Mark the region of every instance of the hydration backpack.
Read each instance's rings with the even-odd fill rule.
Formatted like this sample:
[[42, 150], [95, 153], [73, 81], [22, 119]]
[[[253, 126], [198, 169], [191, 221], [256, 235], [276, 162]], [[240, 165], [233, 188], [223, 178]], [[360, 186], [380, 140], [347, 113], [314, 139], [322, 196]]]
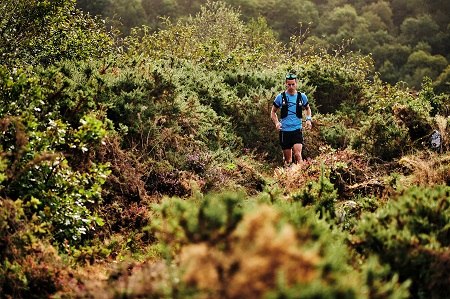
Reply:
[[[289, 106], [288, 100], [286, 94], [286, 92], [283, 92], [282, 95], [282, 101], [281, 114], [281, 118], [283, 118], [287, 117], [288, 113], [288, 104]], [[296, 115], [298, 118], [302, 118], [302, 110], [303, 106], [302, 101], [302, 94], [299, 92], [297, 92], [296, 109]]]

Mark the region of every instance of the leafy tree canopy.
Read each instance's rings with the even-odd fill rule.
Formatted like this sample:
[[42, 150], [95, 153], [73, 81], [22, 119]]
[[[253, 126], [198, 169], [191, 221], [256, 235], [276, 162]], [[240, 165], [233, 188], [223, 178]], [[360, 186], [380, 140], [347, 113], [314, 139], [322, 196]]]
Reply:
[[37, 64], [48, 64], [64, 59], [80, 59], [100, 57], [112, 51], [113, 41], [110, 35], [105, 29], [104, 25], [98, 20], [75, 9], [75, 0], [40, 1], [34, 0], [21, 1], [17, 0], [10, 0], [0, 3], [0, 13], [2, 17], [0, 24], [0, 33], [2, 37], [0, 43], [0, 64], [18, 65]]

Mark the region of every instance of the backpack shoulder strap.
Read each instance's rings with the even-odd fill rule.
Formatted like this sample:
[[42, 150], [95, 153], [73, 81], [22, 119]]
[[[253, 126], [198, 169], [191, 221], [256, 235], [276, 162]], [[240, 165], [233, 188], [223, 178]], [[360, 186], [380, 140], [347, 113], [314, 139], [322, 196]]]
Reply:
[[281, 95], [282, 95], [282, 106], [286, 105], [288, 104], [287, 95], [286, 97], [286, 93], [284, 90]]
[[296, 109], [296, 114], [298, 118], [302, 118], [303, 100], [303, 94], [301, 92], [297, 92]]
[[281, 113], [280, 117], [283, 118], [287, 117], [288, 113], [288, 100], [285, 92], [282, 92], [281, 94], [282, 98], [281, 109]]

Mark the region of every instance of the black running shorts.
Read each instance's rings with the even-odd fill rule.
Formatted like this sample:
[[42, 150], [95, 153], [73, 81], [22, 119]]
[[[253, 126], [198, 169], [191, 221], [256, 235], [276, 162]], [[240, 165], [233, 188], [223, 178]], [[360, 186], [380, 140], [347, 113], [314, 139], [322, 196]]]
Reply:
[[291, 131], [280, 131], [279, 134], [279, 140], [282, 150], [289, 149], [291, 149], [294, 145], [295, 144], [299, 144], [297, 143], [303, 144], [304, 141], [303, 138], [302, 130], [298, 129], [299, 130]]

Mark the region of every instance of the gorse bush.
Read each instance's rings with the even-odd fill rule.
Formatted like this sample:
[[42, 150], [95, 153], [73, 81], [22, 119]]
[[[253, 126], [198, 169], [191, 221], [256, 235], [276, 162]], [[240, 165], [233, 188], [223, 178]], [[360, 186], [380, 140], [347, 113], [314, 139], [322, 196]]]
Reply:
[[[243, 194], [222, 193], [217, 195], [211, 195], [188, 202], [175, 199], [167, 199], [160, 205], [154, 207], [157, 217], [153, 222], [153, 226], [159, 239], [165, 246], [166, 253], [169, 260], [179, 255], [180, 259], [179, 269], [173, 273], [181, 278], [182, 284], [178, 289], [194, 297], [206, 295], [213, 296], [222, 294], [228, 298], [240, 298], [243, 294], [250, 299], [267, 295], [274, 298], [298, 295], [307, 298], [313, 294], [317, 296], [342, 296], [350, 298], [364, 298], [368, 294], [361, 291], [361, 283], [365, 284], [364, 271], [352, 273], [346, 270], [346, 246], [337, 247], [333, 245], [339, 238], [326, 231], [326, 223], [316, 219], [314, 211], [303, 207], [301, 203], [288, 203], [282, 199], [276, 200], [273, 206], [246, 200]], [[381, 276], [367, 274], [371, 281], [368, 286], [373, 294], [391, 294], [395, 298], [403, 298], [407, 293], [405, 286], [394, 296], [395, 283], [389, 285]], [[372, 264], [370, 268], [373, 273], [382, 273]], [[352, 276], [351, 280], [343, 279]]]
[[320, 120], [323, 125], [319, 127], [320, 129], [320, 136], [317, 136], [323, 138], [325, 144], [330, 146], [335, 149], [344, 149], [350, 145], [351, 139], [351, 134], [350, 132], [343, 122], [340, 116], [328, 116]]
[[366, 57], [352, 56], [337, 52], [335, 55], [336, 59], [332, 59], [328, 54], [324, 54], [319, 57], [315, 56], [304, 58], [306, 64], [300, 71], [300, 78], [307, 78], [308, 84], [315, 87], [314, 96], [316, 99], [315, 104], [317, 111], [323, 114], [332, 113], [340, 109], [343, 104], [354, 106], [359, 104], [362, 101], [364, 90], [363, 86], [367, 77], [371, 72], [371, 61]]
[[356, 232], [361, 241], [359, 245], [367, 255], [374, 253], [378, 255], [382, 261], [390, 265], [393, 270], [399, 273], [401, 281], [412, 280], [412, 292], [417, 298], [426, 297], [440, 298], [445, 297], [449, 290], [448, 283], [448, 278], [445, 274], [449, 265], [448, 252], [449, 240], [449, 210], [450, 206], [449, 188], [445, 186], [438, 186], [433, 189], [424, 189], [413, 187], [406, 189], [374, 213], [364, 215], [362, 220], [358, 226]]
[[318, 181], [316, 182], [313, 181], [306, 184], [306, 188], [302, 190], [292, 198], [297, 201], [300, 201], [304, 206], [312, 204], [315, 206], [315, 209], [318, 213], [320, 218], [326, 217], [332, 219], [336, 216], [335, 209], [335, 202], [337, 198], [337, 190], [334, 189], [334, 185], [330, 182], [327, 176], [324, 172], [324, 167], [322, 164], [321, 168], [321, 172]]
[[406, 150], [409, 143], [408, 129], [404, 126], [394, 121], [394, 119], [378, 114], [372, 116], [368, 116], [366, 120], [362, 124], [362, 126], [358, 134], [353, 137], [352, 144], [352, 148], [363, 151], [376, 158], [386, 161], [401, 157], [401, 156]]
[[[431, 107], [426, 96], [413, 96], [408, 93], [403, 93], [387, 88], [387, 94], [393, 93], [388, 97], [374, 97], [367, 101], [372, 105], [368, 110], [369, 114], [379, 111], [390, 112], [387, 114], [373, 114], [366, 117], [361, 122], [363, 126], [353, 137], [351, 144], [353, 148], [362, 150], [373, 156], [387, 161], [398, 158], [416, 148], [422, 148], [428, 141], [433, 130], [433, 122], [430, 116]], [[367, 103], [363, 103], [361, 107], [365, 107]]]

